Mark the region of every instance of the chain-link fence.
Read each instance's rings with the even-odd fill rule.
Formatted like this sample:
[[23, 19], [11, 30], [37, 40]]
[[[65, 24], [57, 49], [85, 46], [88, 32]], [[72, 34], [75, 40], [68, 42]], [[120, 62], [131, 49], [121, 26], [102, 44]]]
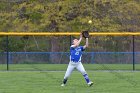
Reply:
[[[4, 66], [5, 68], [2, 67], [2, 69], [6, 69], [6, 63], [10, 64], [8, 65], [11, 70], [10, 66], [18, 65], [19, 70], [21, 65], [44, 64], [44, 65], [51, 64], [68, 64], [69, 62], [69, 57], [70, 55], [69, 50], [71, 43], [74, 38], [78, 38], [80, 37], [68, 36], [63, 36], [59, 37], [53, 36], [49, 37], [45, 36], [8, 36], [8, 42], [6, 37], [0, 37], [1, 43], [0, 41], [1, 49], [0, 55], [1, 61], [0, 59], [0, 64]], [[113, 36], [96, 36], [94, 37], [90, 37], [89, 40], [89, 47], [83, 52], [82, 61], [85, 64], [90, 64], [92, 65], [91, 69], [100, 70], [104, 69], [105, 70], [109, 69], [124, 70], [122, 69], [130, 70], [134, 69], [138, 70], [139, 68], [139, 63], [140, 57], [139, 46], [140, 42], [139, 41], [139, 37], [125, 36], [127, 37]], [[83, 38], [81, 45], [85, 45], [85, 39]], [[104, 68], [104, 65], [110, 67], [108, 68]], [[25, 69], [26, 71], [26, 65], [24, 69], [23, 67], [23, 71]], [[135, 68], [132, 67], [135, 65]], [[17, 69], [13, 68], [14, 69], [16, 70]]]

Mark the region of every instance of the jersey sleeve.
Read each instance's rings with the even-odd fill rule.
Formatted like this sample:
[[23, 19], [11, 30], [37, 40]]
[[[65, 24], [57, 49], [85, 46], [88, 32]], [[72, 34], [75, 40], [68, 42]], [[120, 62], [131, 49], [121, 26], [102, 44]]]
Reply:
[[70, 46], [70, 50], [74, 50], [74, 47]]
[[80, 47], [83, 52], [85, 50], [83, 46]]

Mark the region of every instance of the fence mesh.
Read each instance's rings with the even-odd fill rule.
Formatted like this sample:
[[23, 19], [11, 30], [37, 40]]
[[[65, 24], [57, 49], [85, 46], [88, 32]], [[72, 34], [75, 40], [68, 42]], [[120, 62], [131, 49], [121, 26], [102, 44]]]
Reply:
[[[9, 67], [12, 71], [12, 69], [17, 70], [22, 68], [22, 70], [26, 70], [26, 69], [26, 65], [23, 69], [22, 66], [25, 65], [44, 64], [44, 66], [48, 64], [68, 64], [69, 62], [69, 54], [70, 56], [69, 50], [71, 43], [74, 38], [78, 38], [80, 37], [68, 36], [63, 36], [59, 37], [53, 36], [49, 37], [45, 36], [9, 36], [7, 41], [6, 42], [7, 38], [5, 37], [0, 37], [1, 42], [0, 43], [1, 50], [0, 53], [0, 63], [2, 67], [0, 68], [2, 69], [6, 69], [7, 57], [7, 51], [6, 53], [7, 48], [6, 43], [9, 42], [8, 45], [9, 54], [8, 58], [9, 62]], [[90, 37], [89, 42], [89, 47], [83, 52], [82, 61], [85, 65], [91, 64], [89, 65], [93, 66], [90, 69], [100, 70], [105, 69], [105, 70], [109, 69], [120, 70], [125, 69], [129, 70], [133, 69], [133, 59], [135, 59], [136, 70], [140, 69], [139, 68], [139, 61], [140, 59], [139, 44], [140, 46], [139, 37], [136, 36], [134, 39], [132, 36], [121, 37], [123, 36], [97, 36], [93, 37]], [[81, 45], [85, 45], [85, 39], [83, 38]], [[135, 49], [134, 55], [136, 56], [133, 56], [133, 49]], [[135, 42], [134, 47], [133, 44], [133, 38]], [[44, 67], [45, 71], [46, 70], [48, 69]], [[103, 67], [105, 66], [109, 67], [107, 68]], [[31, 67], [27, 67], [28, 68], [33, 68]], [[14, 67], [14, 65], [16, 66], [18, 67]]]

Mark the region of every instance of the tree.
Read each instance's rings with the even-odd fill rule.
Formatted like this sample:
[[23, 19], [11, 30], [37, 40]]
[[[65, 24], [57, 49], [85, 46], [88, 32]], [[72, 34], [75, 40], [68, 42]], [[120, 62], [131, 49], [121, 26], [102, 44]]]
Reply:
[[[139, 17], [140, 9], [140, 2], [137, 0], [122, 0], [124, 1], [116, 0], [64, 0], [20, 0], [16, 2], [8, 2], [4, 0], [1, 0], [0, 3], [0, 30], [3, 31], [13, 31], [32, 32], [30, 31], [39, 32], [44, 32], [48, 31], [52, 32], [71, 31], [78, 32], [76, 31], [88, 30], [94, 32], [114, 32], [118, 31], [119, 32], [128, 31], [132, 32], [139, 31], [140, 29], [140, 15]], [[60, 49], [60, 45], [63, 38], [57, 37], [53, 37], [49, 39], [49, 44], [51, 44], [50, 50], [54, 52], [55, 51], [59, 51]], [[122, 40], [120, 39], [115, 39], [111, 37], [109, 39], [108, 37], [96, 38], [92, 37], [97, 40], [97, 42], [101, 40], [103, 43], [106, 39], [109, 41], [117, 43], [117, 41]], [[131, 36], [130, 38], [128, 38], [118, 45], [121, 49], [120, 45], [126, 42], [127, 42], [128, 45], [131, 40]], [[111, 48], [109, 47], [102, 47], [106, 44], [103, 44], [99, 46], [104, 50], [108, 50]], [[92, 20], [94, 24], [88, 24], [88, 20]], [[19, 44], [23, 45], [21, 40]], [[37, 47], [32, 47], [32, 49], [34, 48], [35, 49]], [[126, 49], [130, 50], [130, 47]], [[111, 49], [115, 50], [113, 47]], [[14, 48], [16, 52], [16, 49], [18, 48]], [[2, 43], [3, 39], [1, 39]], [[22, 37], [19, 38], [22, 39]], [[18, 47], [18, 45], [17, 46], [14, 47]], [[55, 41], [57, 40], [58, 42]]]

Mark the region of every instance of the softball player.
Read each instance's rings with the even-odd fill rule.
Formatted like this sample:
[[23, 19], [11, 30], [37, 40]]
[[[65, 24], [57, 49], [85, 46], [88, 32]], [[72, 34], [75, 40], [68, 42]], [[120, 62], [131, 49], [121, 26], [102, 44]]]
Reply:
[[85, 70], [81, 62], [82, 52], [83, 51], [84, 51], [87, 46], [88, 48], [88, 38], [86, 38], [86, 44], [83, 46], [79, 46], [80, 43], [82, 39], [82, 35], [81, 33], [79, 41], [78, 39], [74, 39], [72, 44], [70, 48], [70, 60], [69, 64], [67, 68], [67, 70], [64, 77], [63, 84], [62, 82], [61, 86], [65, 86], [66, 83], [73, 70], [76, 68], [79, 72], [81, 72], [86, 81], [88, 85], [88, 86], [92, 86], [93, 84], [93, 82], [89, 80], [89, 78], [86, 71]]

